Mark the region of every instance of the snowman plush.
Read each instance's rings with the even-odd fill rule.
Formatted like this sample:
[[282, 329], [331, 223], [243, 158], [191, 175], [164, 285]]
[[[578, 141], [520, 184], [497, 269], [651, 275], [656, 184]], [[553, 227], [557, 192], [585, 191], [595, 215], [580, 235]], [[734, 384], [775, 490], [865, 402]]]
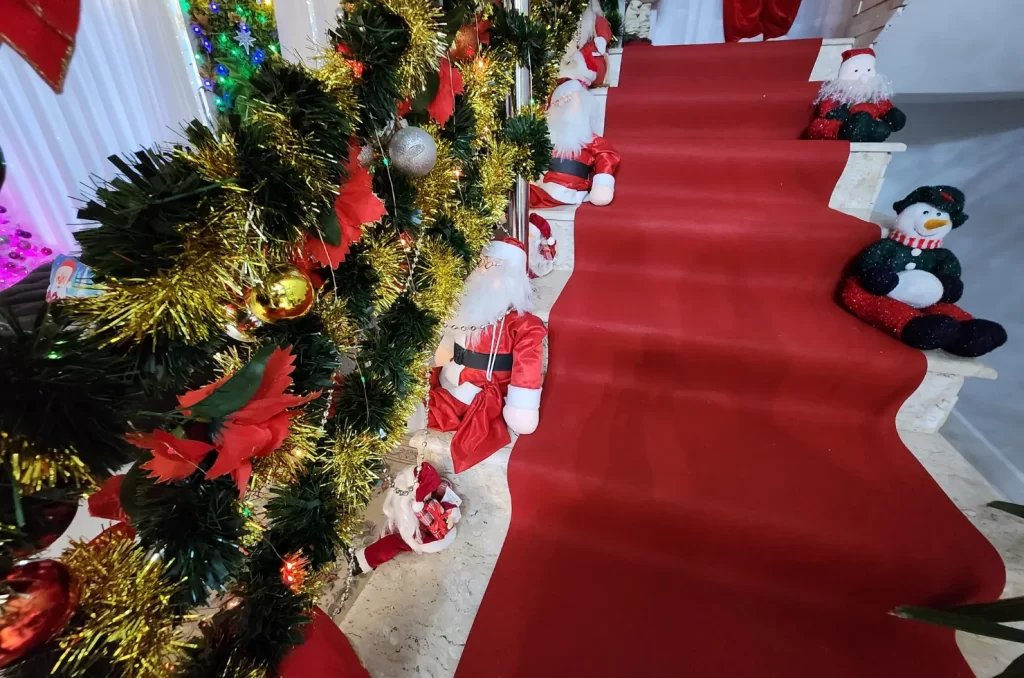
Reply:
[[889, 237], [870, 245], [860, 254], [842, 288], [841, 299], [846, 308], [863, 320], [891, 334], [911, 346], [924, 350], [941, 348], [959, 356], [972, 357], [983, 355], [1005, 343], [1007, 336], [1002, 326], [992, 321], [974, 318], [956, 305], [963, 293], [960, 263], [951, 251], [942, 247], [944, 236], [967, 221], [964, 193], [950, 186], [925, 186], [917, 189], [893, 205], [897, 218]]
[[906, 116], [891, 103], [892, 89], [889, 79], [877, 72], [875, 53], [871, 48], [848, 50], [842, 53], [842, 63], [836, 78], [823, 83], [816, 99], [816, 115], [808, 130], [808, 137], [812, 139], [836, 139], [854, 142], [883, 142], [894, 132], [900, 131], [905, 126]]

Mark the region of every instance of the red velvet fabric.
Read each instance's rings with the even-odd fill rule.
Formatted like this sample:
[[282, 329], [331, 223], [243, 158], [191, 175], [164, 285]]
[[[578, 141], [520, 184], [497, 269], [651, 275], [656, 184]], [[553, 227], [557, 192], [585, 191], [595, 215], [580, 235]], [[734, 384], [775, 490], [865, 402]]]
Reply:
[[605, 132], [622, 154], [615, 201], [607, 207], [581, 206], [575, 216], [575, 271], [550, 314], [550, 361], [538, 430], [513, 448], [508, 473], [513, 511], [510, 529], [460, 662], [458, 678], [680, 676], [703, 678], [970, 678], [951, 631], [889, 615], [898, 604], [948, 605], [996, 599], [1006, 574], [1000, 558], [902, 444], [893, 424], [897, 409], [925, 376], [925, 356], [855, 318], [835, 302], [836, 281], [850, 259], [878, 237], [878, 227], [828, 209], [829, 198], [848, 160], [849, 144], [800, 141], [819, 85], [806, 81], [821, 43], [796, 41], [671, 47], [626, 46], [620, 87], [609, 91]]
[[726, 42], [732, 42], [747, 38], [752, 38], [763, 35], [766, 40], [786, 35], [792, 26], [800, 7], [801, 0], [723, 0], [724, 33]]
[[305, 642], [291, 650], [278, 667], [278, 678], [369, 678], [369, 674], [353, 650], [347, 638], [328, 615], [318, 607], [314, 607], [312, 620], [305, 628]]
[[61, 93], [64, 80], [74, 49], [76, 36], [79, 24], [80, 0], [0, 0], [0, 44], [7, 43], [24, 58], [55, 92]]

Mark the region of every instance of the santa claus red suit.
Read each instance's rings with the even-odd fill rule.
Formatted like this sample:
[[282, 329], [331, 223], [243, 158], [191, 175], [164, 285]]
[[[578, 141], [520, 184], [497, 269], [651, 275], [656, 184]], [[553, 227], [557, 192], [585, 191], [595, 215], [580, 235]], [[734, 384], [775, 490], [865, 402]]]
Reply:
[[442, 551], [453, 543], [457, 534], [456, 525], [461, 518], [461, 500], [446, 480], [442, 479], [435, 468], [428, 463], [424, 462], [417, 466], [407, 467], [395, 477], [384, 501], [384, 512], [387, 519], [379, 539], [369, 546], [356, 551], [356, 563], [359, 573], [367, 572], [390, 560], [401, 552], [434, 553]]
[[557, 254], [556, 240], [553, 235], [550, 223], [538, 214], [534, 213], [529, 216], [529, 274], [532, 279], [549, 274], [553, 269]]
[[605, 17], [599, 0], [590, 0], [590, 4], [581, 17], [578, 37], [576, 43], [588, 69], [594, 72], [595, 76], [589, 84], [591, 87], [605, 85], [608, 67], [608, 54], [607, 50], [613, 36], [610, 24]]
[[528, 312], [532, 304], [532, 288], [527, 272], [524, 245], [511, 237], [490, 243], [485, 249], [481, 265], [469, 278], [457, 315], [450, 324], [435, 359], [438, 366], [432, 373], [428, 420], [429, 427], [441, 431], [454, 431], [451, 448], [455, 472], [462, 472], [480, 462], [511, 441], [509, 428], [520, 434], [533, 433], [538, 422], [541, 393], [543, 344], [547, 329], [538, 317]]
[[615, 176], [621, 157], [608, 141], [595, 133], [592, 124], [593, 96], [579, 80], [572, 79], [563, 81], [553, 92], [547, 113], [549, 133], [554, 149], [552, 160], [548, 170], [540, 181], [532, 183], [530, 189], [530, 207], [543, 208], [587, 202], [597, 205], [608, 205], [614, 197]]
[[842, 55], [843, 61], [837, 77], [822, 84], [817, 98], [815, 118], [808, 129], [808, 137], [812, 139], [824, 139], [871, 143], [884, 142], [892, 133], [903, 129], [907, 117], [891, 103], [892, 89], [889, 80], [877, 72], [875, 53], [871, 48], [844, 51]]

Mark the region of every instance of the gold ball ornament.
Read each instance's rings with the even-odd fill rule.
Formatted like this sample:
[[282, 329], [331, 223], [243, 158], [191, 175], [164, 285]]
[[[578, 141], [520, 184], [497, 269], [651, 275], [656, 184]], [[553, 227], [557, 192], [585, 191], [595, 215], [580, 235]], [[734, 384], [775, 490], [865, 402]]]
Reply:
[[267, 323], [274, 323], [280, 320], [290, 320], [299, 318], [309, 313], [315, 302], [316, 292], [312, 281], [306, 273], [294, 266], [283, 266], [271, 272], [261, 284], [247, 290], [245, 294], [245, 302], [250, 312], [261, 321]]

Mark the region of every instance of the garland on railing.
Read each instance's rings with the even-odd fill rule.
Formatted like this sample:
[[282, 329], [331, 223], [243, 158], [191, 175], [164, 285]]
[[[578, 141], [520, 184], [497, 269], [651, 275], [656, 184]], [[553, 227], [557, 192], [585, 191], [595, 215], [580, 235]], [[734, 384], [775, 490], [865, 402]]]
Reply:
[[[112, 159], [123, 176], [98, 186], [80, 216], [98, 224], [77, 236], [103, 294], [53, 306], [33, 328], [0, 331], [0, 391], [11, 394], [0, 409], [0, 574], [11, 571], [14, 560], [41, 549], [39, 512], [103, 486], [90, 500], [123, 525], [93, 542], [74, 544], [61, 560], [81, 598], [66, 596], [67, 623], [55, 637], [6, 669], [14, 676], [41, 670], [60, 676], [266, 676], [298, 642], [324, 575], [341, 555], [383, 470], [383, 456], [399, 441], [414, 407], [425, 395], [428, 360], [468, 274], [505, 211], [516, 172], [537, 177], [551, 157], [546, 125], [538, 107], [506, 120], [514, 60], [527, 55], [545, 73], [565, 48], [549, 41], [565, 29], [474, 2], [446, 2], [442, 10], [430, 0], [351, 2], [315, 68], [292, 65], [272, 55], [248, 79], [217, 134], [193, 122], [185, 132], [189, 144]], [[397, 109], [437, 147], [433, 167], [416, 177], [391, 143], [398, 130]], [[216, 610], [201, 617], [201, 638], [188, 640], [184, 623], [209, 604]], [[496, 17], [500, 28], [490, 37], [479, 26]], [[560, 4], [551, 1], [548, 14], [570, 20]], [[473, 35], [471, 54], [451, 47]], [[132, 464], [126, 476], [109, 479], [123, 464]]]

